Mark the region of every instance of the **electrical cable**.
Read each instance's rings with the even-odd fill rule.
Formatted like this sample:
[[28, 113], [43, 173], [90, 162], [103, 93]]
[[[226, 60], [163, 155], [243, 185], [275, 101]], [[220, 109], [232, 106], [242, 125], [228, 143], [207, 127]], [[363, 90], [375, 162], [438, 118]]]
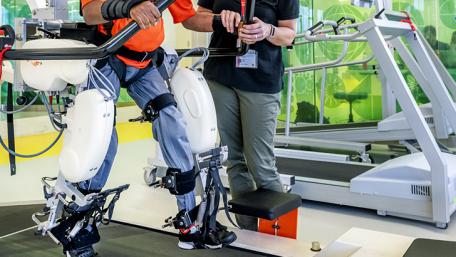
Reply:
[[200, 48], [194, 48], [189, 50], [180, 56], [179, 57], [179, 61], [186, 57], [192, 53], [197, 52], [203, 52], [203, 54], [201, 58], [196, 62], [192, 65], [191, 69], [193, 70], [197, 67], [205, 63], [208, 59], [210, 54], [208, 49], [199, 47]]
[[41, 99], [48, 113], [48, 116], [53, 127], [56, 131], [58, 131], [62, 130], [61, 128], [57, 127], [54, 121], [55, 116], [56, 116], [52, 108], [49, 103], [47, 98], [43, 92], [41, 95]]
[[[91, 85], [92, 85], [102, 94], [106, 101], [114, 100], [116, 97], [115, 91], [116, 92], [115, 88], [111, 81], [100, 71], [95, 67], [93, 65], [89, 65], [89, 82], [88, 84], [89, 90]], [[97, 82], [101, 83], [104, 88], [100, 88]], [[105, 91], [106, 91], [110, 94], [108, 96]]]
[[16, 152], [12, 150], [7, 146], [3, 140], [3, 139], [0, 135], [0, 144], [8, 153], [17, 157], [24, 158], [33, 158], [43, 154], [47, 152], [53, 147], [54, 147], [59, 140], [63, 134], [64, 130], [60, 130], [58, 135], [50, 145], [43, 150], [37, 153], [33, 154], [21, 154]]
[[59, 133], [57, 136], [49, 146], [42, 150], [37, 153], [31, 154], [21, 154], [14, 151], [9, 148], [5, 143], [0, 134], [0, 144], [8, 153], [17, 157], [24, 158], [33, 158], [43, 154], [47, 152], [53, 147], [54, 147], [61, 137], [63, 135], [64, 129], [58, 129], [55, 124], [53, 119], [54, 115], [53, 111], [51, 110], [48, 102], [43, 92], [43, 94], [38, 93], [37, 96], [41, 96], [41, 98], [47, 110], [50, 120], [50, 121], [53, 126]]

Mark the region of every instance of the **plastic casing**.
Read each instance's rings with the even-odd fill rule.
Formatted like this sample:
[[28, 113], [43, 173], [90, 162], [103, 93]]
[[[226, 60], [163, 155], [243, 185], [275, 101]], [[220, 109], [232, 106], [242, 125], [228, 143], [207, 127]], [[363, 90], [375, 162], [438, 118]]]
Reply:
[[[30, 60], [26, 61], [20, 61], [20, 69], [24, 82], [29, 86], [38, 90], [45, 91], [61, 91], [65, 89], [68, 84], [78, 85], [83, 83], [87, 80], [89, 71], [88, 64], [89, 60]], [[85, 47], [89, 47], [93, 46], [80, 41], [61, 39], [39, 39], [27, 41], [23, 46], [23, 49], [31, 49], [62, 48]]]
[[100, 92], [94, 88], [80, 93], [76, 96], [74, 106], [68, 109], [68, 113], [65, 117], [65, 121], [68, 127], [65, 130], [63, 148], [59, 157], [59, 163], [60, 171], [67, 181], [72, 183], [76, 183], [88, 180], [95, 176], [103, 162], [107, 153], [111, 138], [113, 128], [114, 116], [114, 104], [112, 100], [106, 101]]
[[186, 129], [193, 154], [201, 153], [212, 149], [217, 146], [217, 138], [218, 134], [217, 125], [217, 117], [214, 102], [209, 88], [203, 76], [200, 72], [188, 69], [189, 68], [179, 68], [175, 71], [170, 84], [171, 90], [175, 97], [178, 107], [182, 114], [186, 123]]

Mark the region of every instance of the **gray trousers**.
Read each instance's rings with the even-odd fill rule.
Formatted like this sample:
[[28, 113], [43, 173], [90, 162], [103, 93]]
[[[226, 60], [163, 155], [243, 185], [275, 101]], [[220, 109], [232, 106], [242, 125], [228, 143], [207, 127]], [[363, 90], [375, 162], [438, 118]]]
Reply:
[[[168, 106], [160, 111], [159, 117], [154, 121], [152, 126], [154, 138], [159, 142], [165, 161], [169, 167], [180, 169], [184, 173], [192, 170], [194, 166], [193, 156], [186, 132], [185, 126], [185, 122], [179, 110], [173, 106]], [[170, 93], [163, 79], [156, 68], [151, 68], [148, 72], [128, 87], [128, 93], [136, 103], [140, 109], [144, 109], [147, 103], [158, 96], [165, 93]], [[81, 188], [87, 190], [102, 190], [106, 183], [116, 155], [118, 145], [117, 138], [117, 134], [114, 127], [108, 151], [104, 161], [97, 174], [91, 180], [80, 183]], [[194, 191], [183, 195], [177, 195], [177, 203], [179, 210], [186, 209], [190, 212], [196, 205]], [[108, 64], [99, 69], [115, 87], [116, 101], [120, 93], [120, 82], [113, 68]], [[126, 72], [126, 80], [133, 78], [140, 71], [137, 69], [128, 65]], [[112, 56], [114, 62], [122, 62], [113, 56]], [[89, 88], [94, 85], [89, 84]]]
[[[229, 87], [213, 81], [208, 81], [215, 103], [217, 114], [219, 131], [222, 145], [227, 145], [229, 150], [228, 165], [228, 170], [227, 170], [232, 198], [240, 197], [244, 193], [254, 191], [260, 188], [282, 192], [283, 188], [281, 182], [276, 166], [273, 141], [276, 129], [277, 121], [277, 116], [280, 109], [280, 94], [268, 94], [248, 92]], [[238, 224], [241, 228], [256, 231], [258, 228], [258, 220], [253, 217], [249, 217], [240, 215], [236, 215], [236, 219]]]

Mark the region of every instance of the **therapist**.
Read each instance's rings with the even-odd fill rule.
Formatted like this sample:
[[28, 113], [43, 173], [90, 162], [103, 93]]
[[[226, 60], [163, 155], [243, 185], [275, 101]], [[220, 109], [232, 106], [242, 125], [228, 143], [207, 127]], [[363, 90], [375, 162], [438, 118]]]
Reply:
[[[255, 7], [255, 17], [252, 24], [240, 26], [241, 16], [238, 12], [241, 8], [241, 1], [225, 0], [198, 0], [198, 13], [212, 13], [221, 15], [223, 27], [218, 29], [215, 22], [210, 47], [219, 48], [233, 47], [239, 39], [250, 46], [250, 51], [243, 57], [211, 58], [205, 63], [204, 74], [210, 87], [216, 107], [221, 140], [223, 145], [227, 145], [229, 149], [228, 166], [228, 175], [231, 194], [234, 200], [243, 194], [262, 188], [281, 192], [283, 189], [276, 166], [273, 139], [275, 134], [278, 114], [280, 110], [280, 92], [283, 87], [283, 80], [284, 70], [281, 52], [281, 48], [292, 44], [296, 34], [296, 22], [299, 15], [299, 0], [257, 0]], [[236, 219], [241, 228], [257, 231], [258, 227], [258, 222], [256, 218], [237, 215]]]

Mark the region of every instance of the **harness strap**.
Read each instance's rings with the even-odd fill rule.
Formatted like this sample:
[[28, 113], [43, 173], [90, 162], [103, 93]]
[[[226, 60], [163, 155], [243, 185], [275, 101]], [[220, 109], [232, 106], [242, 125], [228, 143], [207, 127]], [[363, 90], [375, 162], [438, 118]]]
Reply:
[[146, 105], [143, 111], [143, 115], [146, 121], [153, 121], [158, 118], [159, 114], [160, 111], [165, 108], [169, 106], [173, 106], [177, 107], [177, 104], [174, 98], [174, 96], [170, 93], [164, 93], [149, 101]]
[[212, 215], [213, 217], [213, 213], [210, 214], [211, 208], [212, 203], [213, 205], [213, 198], [212, 200], [213, 194], [212, 196], [210, 192], [213, 187], [213, 181], [210, 172], [208, 172], [206, 179], [206, 183], [204, 193], [206, 195], [205, 200], [206, 198], [206, 204], [204, 213], [203, 218], [203, 225], [202, 238], [206, 238], [208, 233], [211, 229], [215, 229], [209, 226], [210, 224], [210, 219]]
[[213, 179], [216, 187], [218, 187], [218, 192], [219, 190], [222, 197], [224, 207], [224, 211], [230, 223], [237, 228], [239, 228], [239, 227], [233, 220], [229, 212], [228, 200], [227, 193], [224, 187], [220, 177], [218, 169], [211, 169], [211, 171], [210, 172]]
[[[149, 60], [156, 58], [156, 52], [157, 50], [150, 52], [140, 52], [132, 50], [124, 46], [121, 46], [116, 52], [115, 54], [119, 55], [128, 59], [136, 61], [141, 62]], [[110, 23], [103, 24], [103, 29], [105, 30], [106, 34], [103, 33], [99, 31], [97, 31], [97, 35], [94, 43], [99, 46], [103, 44], [107, 41], [112, 37], [112, 22]]]
[[[115, 72], [121, 83], [121, 87], [128, 88], [131, 84], [135, 82], [147, 73], [151, 68], [156, 67], [160, 67], [163, 62], [165, 57], [165, 53], [162, 48], [158, 48], [158, 49], [154, 51], [147, 54], [147, 59], [151, 59], [149, 65], [141, 69], [137, 72], [135, 76], [126, 81], [127, 65], [121, 61], [117, 61], [112, 57], [108, 57], [97, 61], [94, 68], [100, 69], [109, 63], [109, 64]], [[122, 52], [118, 54], [129, 59], [134, 59], [127, 57]], [[132, 52], [139, 53], [134, 51], [133, 51], [124, 47], [120, 49], [126, 49]]]
[[220, 203], [220, 194], [221, 192], [214, 177], [214, 173], [218, 173], [218, 170], [215, 168], [211, 168], [211, 171], [208, 172], [211, 173], [212, 180], [214, 185], [213, 186], [213, 194], [214, 192], [213, 198], [214, 196], [213, 205], [211, 206], [213, 209], [211, 215], [210, 214], [209, 225], [208, 223], [209, 228], [215, 231], [216, 229], [216, 225], [217, 219], [216, 221], [218, 211], [218, 207]]

